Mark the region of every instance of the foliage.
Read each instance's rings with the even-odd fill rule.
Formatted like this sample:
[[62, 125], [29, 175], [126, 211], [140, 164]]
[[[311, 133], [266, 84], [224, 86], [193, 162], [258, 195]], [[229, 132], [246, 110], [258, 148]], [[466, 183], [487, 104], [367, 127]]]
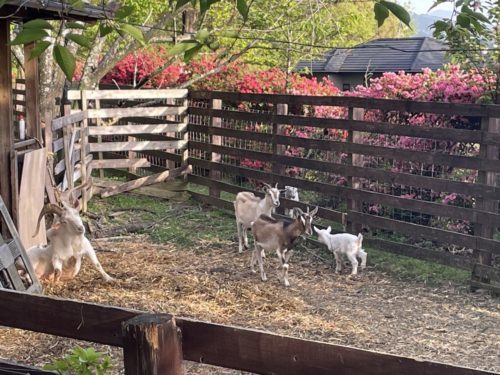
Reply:
[[54, 371], [60, 374], [83, 375], [105, 375], [111, 368], [111, 358], [103, 353], [95, 351], [95, 349], [91, 347], [86, 349], [76, 346], [70, 350], [68, 354], [64, 358], [55, 360], [51, 363], [44, 366], [44, 369], [50, 371]]
[[[445, 41], [449, 46], [452, 51], [451, 54], [455, 62], [467, 63], [473, 66], [488, 64], [491, 68], [498, 60], [500, 55], [498, 50], [484, 51], [488, 48], [498, 48], [499, 36], [500, 31], [498, 27], [499, 23], [500, 11], [497, 0], [460, 0], [453, 2], [454, 8], [450, 18], [436, 21], [431, 27], [434, 29], [433, 35], [438, 39]], [[436, 0], [431, 9], [441, 3], [445, 2], [445, 0]]]

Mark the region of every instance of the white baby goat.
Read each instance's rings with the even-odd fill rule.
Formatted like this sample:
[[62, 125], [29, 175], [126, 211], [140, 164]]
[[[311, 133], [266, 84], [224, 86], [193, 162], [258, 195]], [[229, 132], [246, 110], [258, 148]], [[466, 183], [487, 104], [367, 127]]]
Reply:
[[34, 246], [27, 250], [28, 255], [38, 278], [42, 279], [67, 280], [74, 278], [80, 270], [82, 257], [87, 255], [106, 282], [113, 280], [103, 269], [89, 240], [84, 236], [85, 230], [84, 226], [79, 214], [79, 200], [70, 203], [62, 201], [63, 207], [52, 204], [45, 205], [39, 216], [35, 235], [38, 233], [41, 219], [47, 214], [51, 213], [56, 215], [56, 219], [53, 225], [47, 232], [47, 237], [49, 244], [45, 246]]
[[357, 237], [348, 233], [332, 234], [330, 225], [327, 229], [321, 230], [314, 226], [314, 230], [318, 235], [319, 242], [325, 244], [330, 251], [332, 251], [335, 257], [336, 265], [336, 272], [339, 273], [342, 268], [342, 254], [345, 254], [348, 258], [352, 266], [352, 270], [351, 275], [357, 275], [358, 262], [356, 258], [361, 258], [361, 269], [366, 268], [367, 254], [362, 248], [362, 243], [363, 237], [360, 232]]
[[248, 250], [248, 239], [247, 232], [251, 227], [251, 223], [255, 221], [263, 214], [270, 217], [274, 208], [279, 207], [280, 203], [279, 199], [280, 191], [277, 184], [273, 187], [264, 183], [265, 198], [256, 197], [252, 192], [239, 192], [236, 196], [234, 203], [239, 246], [238, 251], [240, 254], [243, 250], [243, 246]]

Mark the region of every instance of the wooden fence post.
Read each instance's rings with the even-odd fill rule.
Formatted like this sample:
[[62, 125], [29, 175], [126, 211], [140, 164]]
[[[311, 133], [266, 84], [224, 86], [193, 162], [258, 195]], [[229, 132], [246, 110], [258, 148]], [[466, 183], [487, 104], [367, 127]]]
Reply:
[[28, 137], [35, 137], [41, 141], [42, 135], [41, 135], [40, 112], [39, 78], [38, 63], [38, 59], [28, 59], [35, 45], [34, 41], [25, 45], [24, 49], [25, 63], [24, 62], [25, 70], [25, 75], [26, 79], [25, 84], [26, 120], [26, 129]]
[[[273, 140], [272, 149], [273, 155], [284, 155], [285, 145], [278, 145], [277, 142]], [[274, 160], [272, 167], [273, 173], [281, 175], [285, 175], [285, 166], [275, 161]], [[275, 115], [288, 115], [288, 105], [279, 103], [275, 107]], [[284, 134], [280, 125], [276, 120], [273, 124], [272, 132], [273, 136], [280, 135]]]
[[[362, 208], [362, 203], [353, 199], [348, 199], [347, 204], [347, 209], [348, 231], [353, 234], [358, 234], [362, 229], [362, 225], [359, 223], [355, 223], [349, 220], [349, 215], [350, 211], [354, 211], [361, 212]], [[350, 121], [355, 120], [364, 120], [364, 108], [358, 108], [348, 107], [348, 118]], [[362, 166], [362, 162], [363, 156], [359, 154], [349, 154], [348, 159], [350, 165], [357, 166]], [[349, 130], [347, 141], [353, 143], [359, 142], [362, 134], [361, 132]], [[359, 189], [361, 184], [359, 177], [348, 176], [348, 186], [354, 189]]]
[[[496, 118], [482, 117], [481, 122], [481, 130], [485, 132], [494, 133], [500, 133], [500, 119]], [[487, 145], [481, 144], [479, 154], [480, 158], [490, 160], [498, 160], [499, 150], [498, 145]], [[491, 225], [476, 223], [474, 227], [474, 235], [487, 238], [493, 238], [496, 228]], [[485, 199], [479, 196], [476, 199], [476, 209], [492, 212], [496, 212], [498, 201]], [[492, 253], [478, 249], [473, 249], [476, 262], [482, 265], [491, 266], [492, 260]], [[488, 185], [495, 186], [497, 173], [480, 170], [478, 173], [478, 183]], [[476, 275], [473, 266], [471, 278], [473, 281], [477, 281], [485, 283], [490, 283], [489, 276]], [[474, 286], [471, 286], [472, 291], [476, 289]]]
[[[210, 134], [209, 138], [210, 143], [214, 145], [222, 145], [222, 136], [214, 135]], [[210, 105], [210, 109], [222, 109], [222, 101], [219, 99], [212, 99]], [[210, 126], [213, 127], [222, 127], [222, 122], [221, 118], [213, 117], [212, 115]], [[221, 177], [220, 171], [210, 170], [209, 175], [210, 179], [219, 181]], [[215, 197], [220, 198], [221, 192], [219, 188], [211, 187], [209, 189], [209, 195]], [[221, 162], [221, 154], [212, 152], [210, 161], [215, 162]]]
[[[81, 183], [83, 184], [87, 182], [87, 180], [91, 178], [91, 176], [87, 176], [86, 160], [88, 140], [88, 119], [85, 117], [81, 123], [80, 130], [81, 157], [80, 155], [81, 171]], [[82, 211], [85, 212], [87, 211], [87, 205], [89, 198], [89, 186], [82, 188]], [[85, 90], [81, 90], [81, 110], [84, 111], [88, 109], [87, 96]]]
[[182, 343], [180, 331], [177, 327], [174, 319], [171, 315], [165, 314], [143, 314], [122, 323], [124, 363], [125, 369], [125, 375], [180, 375], [184, 373], [182, 363]]

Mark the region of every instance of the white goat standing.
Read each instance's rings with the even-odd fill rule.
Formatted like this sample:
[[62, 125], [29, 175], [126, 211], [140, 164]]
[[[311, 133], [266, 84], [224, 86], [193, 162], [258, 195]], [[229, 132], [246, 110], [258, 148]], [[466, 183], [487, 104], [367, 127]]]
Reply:
[[357, 275], [358, 262], [356, 258], [361, 258], [361, 269], [366, 268], [367, 254], [362, 248], [363, 235], [360, 232], [357, 236], [347, 233], [331, 234], [331, 228], [330, 226], [326, 229], [322, 230], [316, 227], [314, 227], [315, 232], [317, 233], [319, 242], [325, 244], [330, 251], [332, 251], [335, 257], [336, 265], [336, 272], [339, 273], [342, 268], [342, 254], [345, 254], [348, 258], [352, 266], [352, 270], [351, 275]]
[[[299, 202], [299, 194], [298, 189], [297, 187], [289, 186], [285, 186], [284, 193], [284, 197], [287, 199], [294, 201]], [[293, 218], [293, 212], [291, 209], [285, 208], [285, 215]]]
[[252, 192], [239, 192], [236, 196], [234, 203], [239, 246], [238, 251], [240, 254], [243, 250], [243, 246], [248, 250], [248, 237], [247, 232], [251, 227], [251, 223], [255, 221], [263, 214], [271, 216], [273, 210], [280, 205], [279, 197], [280, 191], [277, 184], [273, 187], [264, 183], [264, 188], [265, 198], [256, 197]]
[[27, 250], [28, 255], [38, 278], [43, 279], [50, 279], [53, 277], [54, 281], [73, 279], [79, 272], [81, 265], [81, 260], [83, 256], [88, 256], [91, 261], [107, 283], [113, 280], [103, 269], [89, 240], [84, 236], [85, 228], [79, 214], [80, 202], [76, 199], [70, 203], [62, 201], [63, 207], [52, 204], [45, 205], [39, 216], [35, 235], [38, 233], [41, 219], [47, 214], [51, 213], [56, 215], [56, 220], [52, 227], [47, 231], [47, 237], [49, 244], [45, 246], [34, 246]]
[[317, 206], [313, 211], [309, 212], [309, 206], [305, 214], [300, 208], [296, 207], [292, 209], [294, 217], [293, 221], [278, 220], [262, 214], [256, 221], [252, 223], [252, 231], [255, 241], [255, 247], [252, 253], [251, 264], [251, 270], [255, 273], [255, 265], [258, 261], [262, 282], [267, 280], [263, 265], [263, 255], [264, 251], [271, 251], [275, 250], [279, 259], [282, 271], [281, 277], [285, 286], [289, 286], [288, 275], [289, 266], [288, 261], [291, 255], [294, 243], [296, 239], [304, 234], [312, 235], [312, 221], [318, 210]]

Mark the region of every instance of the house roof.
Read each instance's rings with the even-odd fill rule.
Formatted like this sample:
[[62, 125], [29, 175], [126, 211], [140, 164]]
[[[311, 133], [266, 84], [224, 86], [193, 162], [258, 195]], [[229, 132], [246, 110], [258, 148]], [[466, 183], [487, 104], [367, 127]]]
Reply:
[[0, 8], [0, 16], [8, 18], [15, 21], [25, 21], [37, 18], [50, 19], [57, 19], [66, 18], [89, 22], [112, 17], [115, 11], [109, 7], [97, 6], [84, 2], [83, 7], [77, 8], [73, 7], [66, 2], [55, 0], [8, 0], [5, 5]]
[[407, 72], [421, 72], [423, 68], [437, 69], [442, 67], [448, 61], [445, 56], [445, 51], [434, 51], [446, 49], [446, 45], [432, 38], [424, 37], [414, 37], [412, 38], [394, 38], [378, 39], [358, 45], [351, 49], [334, 49], [329, 51], [319, 59], [313, 60], [302, 60], [295, 66], [295, 71], [302, 71], [306, 69], [312, 73], [354, 73], [399, 71], [403, 70]]

